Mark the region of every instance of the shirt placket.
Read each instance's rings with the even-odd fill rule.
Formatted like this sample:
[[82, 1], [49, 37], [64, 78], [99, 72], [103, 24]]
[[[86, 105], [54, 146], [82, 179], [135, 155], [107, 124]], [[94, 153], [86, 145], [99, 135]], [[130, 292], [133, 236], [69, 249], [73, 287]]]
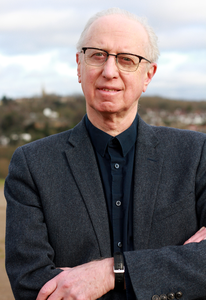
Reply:
[[111, 173], [112, 181], [111, 185], [112, 205], [112, 216], [113, 238], [113, 246], [114, 252], [121, 251], [122, 251], [123, 243], [123, 207], [122, 203], [123, 199], [123, 171], [124, 159], [120, 153], [121, 149], [115, 146], [112, 147], [108, 147], [108, 152], [110, 156], [111, 160]]

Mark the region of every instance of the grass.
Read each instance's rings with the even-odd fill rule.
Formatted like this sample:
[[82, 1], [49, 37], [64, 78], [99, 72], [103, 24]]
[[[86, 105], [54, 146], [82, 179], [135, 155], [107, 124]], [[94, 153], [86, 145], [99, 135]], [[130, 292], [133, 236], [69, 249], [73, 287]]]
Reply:
[[0, 178], [0, 187], [3, 187], [4, 186], [4, 182], [5, 180]]

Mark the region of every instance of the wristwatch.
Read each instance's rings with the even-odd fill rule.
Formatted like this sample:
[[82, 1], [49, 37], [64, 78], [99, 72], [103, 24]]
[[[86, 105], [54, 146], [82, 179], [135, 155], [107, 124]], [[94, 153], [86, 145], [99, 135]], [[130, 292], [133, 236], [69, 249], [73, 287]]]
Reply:
[[125, 271], [124, 262], [123, 254], [120, 252], [115, 252], [114, 255], [114, 264], [115, 282], [115, 290], [122, 291], [124, 290], [124, 282], [125, 280], [124, 275]]

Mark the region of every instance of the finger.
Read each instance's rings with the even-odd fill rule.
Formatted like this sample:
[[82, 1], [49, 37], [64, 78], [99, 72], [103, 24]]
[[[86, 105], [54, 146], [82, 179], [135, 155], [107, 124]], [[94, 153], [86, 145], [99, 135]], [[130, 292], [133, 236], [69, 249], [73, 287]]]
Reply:
[[53, 277], [53, 279], [47, 282], [41, 289], [38, 295], [36, 300], [45, 300], [56, 290], [57, 286], [56, 280]]
[[184, 243], [184, 245], [195, 242], [198, 243], [205, 239], [206, 239], [206, 228], [204, 227], [203, 227], [198, 231], [190, 238]]

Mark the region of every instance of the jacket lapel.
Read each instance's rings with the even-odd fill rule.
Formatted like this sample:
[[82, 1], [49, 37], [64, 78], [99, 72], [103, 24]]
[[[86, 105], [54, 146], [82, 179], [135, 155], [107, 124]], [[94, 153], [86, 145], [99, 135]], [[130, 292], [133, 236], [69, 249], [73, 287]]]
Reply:
[[134, 200], [133, 204], [134, 214], [133, 218], [134, 248], [137, 249], [144, 249], [148, 247], [149, 240], [149, 236], [155, 204], [159, 182], [160, 178], [164, 154], [159, 144], [159, 142], [153, 131], [151, 126], [147, 125], [140, 117], [139, 119], [138, 132], [138, 138], [136, 148], [135, 167], [134, 174]]
[[[134, 171], [134, 192], [133, 213], [134, 249], [143, 249], [147, 248], [149, 241], [149, 236], [156, 199], [163, 161], [164, 154], [162, 150], [151, 126], [147, 125], [139, 116], [138, 137], [136, 148]], [[94, 151], [83, 121], [72, 130], [69, 140], [69, 148], [65, 151], [69, 164], [70, 168], [88, 211], [99, 245], [101, 256], [106, 257], [111, 256], [109, 221], [104, 193]]]
[[70, 168], [83, 199], [92, 223], [99, 244], [100, 252], [101, 257], [107, 257], [111, 256], [110, 235], [109, 226], [109, 222], [106, 204], [106, 201], [104, 197], [104, 193], [94, 151], [91, 142], [84, 124], [84, 120], [83, 120], [73, 129], [69, 138], [69, 146], [66, 154], [69, 164]]

